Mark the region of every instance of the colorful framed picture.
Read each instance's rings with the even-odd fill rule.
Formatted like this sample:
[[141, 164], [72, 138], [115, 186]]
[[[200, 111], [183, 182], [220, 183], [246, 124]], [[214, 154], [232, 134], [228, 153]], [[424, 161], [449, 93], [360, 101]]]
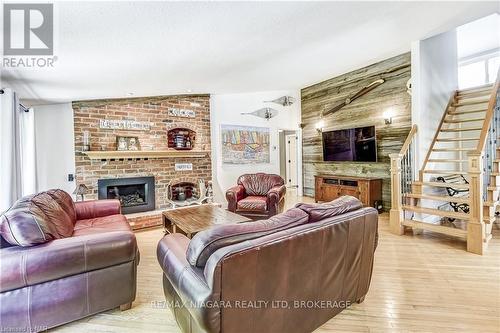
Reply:
[[262, 127], [243, 126], [235, 125], [221, 125], [221, 136], [222, 164], [259, 164], [270, 163], [270, 129]]

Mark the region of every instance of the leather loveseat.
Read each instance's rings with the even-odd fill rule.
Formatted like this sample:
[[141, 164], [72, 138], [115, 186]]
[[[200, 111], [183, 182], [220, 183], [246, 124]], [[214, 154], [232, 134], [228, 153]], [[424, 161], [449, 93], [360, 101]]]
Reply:
[[123, 310], [129, 308], [136, 295], [136, 272], [139, 256], [136, 240], [125, 217], [120, 214], [120, 204], [118, 200], [105, 200], [81, 202], [74, 203], [70, 195], [61, 190], [51, 190], [20, 199], [0, 217], [0, 231], [2, 238], [2, 247], [0, 251], [1, 274], [0, 279], [0, 320], [2, 330], [12, 332], [33, 332], [45, 330], [93, 314], [120, 306]]
[[282, 333], [304, 333], [313, 331], [345, 308], [363, 300], [369, 289], [377, 239], [378, 212], [372, 208], [364, 208], [358, 199], [351, 197], [342, 197], [330, 203], [322, 204], [299, 204], [294, 208], [269, 219], [250, 223], [221, 225], [198, 233], [190, 240], [181, 234], [169, 234], [158, 243], [157, 256], [164, 273], [163, 282], [167, 306], [172, 309], [179, 326], [184, 333], [217, 332], [259, 333], [263, 332]]
[[237, 185], [231, 188], [226, 191], [226, 198], [228, 202], [228, 210], [253, 219], [267, 218], [282, 212], [284, 205], [284, 200], [286, 189], [283, 178], [281, 176], [273, 174], [258, 173], [256, 174], [245, 174], [239, 177], [237, 181]]

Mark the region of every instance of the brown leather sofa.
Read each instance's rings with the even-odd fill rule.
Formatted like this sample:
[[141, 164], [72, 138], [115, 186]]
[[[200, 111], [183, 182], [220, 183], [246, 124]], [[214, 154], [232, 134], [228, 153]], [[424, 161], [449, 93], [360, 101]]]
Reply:
[[277, 214], [283, 211], [284, 203], [284, 198], [286, 191], [283, 178], [281, 176], [273, 174], [258, 173], [256, 174], [245, 174], [239, 177], [237, 181], [237, 185], [226, 191], [226, 198], [228, 202], [228, 210], [253, 219], [263, 218], [267, 218]]
[[1, 272], [0, 279], [0, 319], [2, 331], [17, 332], [37, 332], [120, 306], [123, 310], [129, 308], [136, 295], [136, 269], [139, 259], [139, 254], [135, 238], [125, 217], [120, 214], [120, 204], [118, 200], [104, 200], [73, 203], [71, 196], [62, 190], [52, 190], [20, 199], [0, 217], [0, 233], [2, 237], [2, 247], [0, 251]]
[[163, 281], [166, 304], [173, 312], [180, 328], [184, 333], [217, 332], [260, 333], [264, 332], [281, 333], [302, 333], [311, 332], [353, 303], [363, 301], [370, 283], [377, 239], [378, 212], [372, 208], [363, 208], [360, 201], [352, 197], [344, 197], [327, 204], [300, 204], [296, 207], [269, 219], [250, 223], [221, 225], [198, 233], [191, 241], [182, 234], [169, 234], [158, 243], [157, 256], [164, 273]]

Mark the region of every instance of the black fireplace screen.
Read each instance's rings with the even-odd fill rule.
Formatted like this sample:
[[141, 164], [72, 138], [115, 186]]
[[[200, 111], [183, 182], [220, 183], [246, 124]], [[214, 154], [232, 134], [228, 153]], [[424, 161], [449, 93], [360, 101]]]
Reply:
[[155, 208], [155, 200], [154, 177], [137, 177], [133, 178], [99, 179], [98, 181], [98, 199], [119, 199], [122, 207], [122, 213], [126, 214], [154, 210]]

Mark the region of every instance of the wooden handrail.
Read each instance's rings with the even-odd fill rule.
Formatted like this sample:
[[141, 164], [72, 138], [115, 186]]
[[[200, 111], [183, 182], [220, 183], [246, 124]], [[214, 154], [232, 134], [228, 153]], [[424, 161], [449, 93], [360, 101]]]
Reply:
[[414, 124], [411, 129], [401, 149], [399, 154], [404, 155], [407, 151], [409, 149], [410, 145], [418, 130], [418, 126], [415, 124]]
[[500, 67], [497, 73], [497, 78], [492, 90], [488, 105], [488, 107], [483, 125], [476, 150], [479, 153], [484, 151], [489, 129], [493, 118], [495, 109], [498, 91], [500, 88]]
[[443, 124], [449, 109], [455, 101], [458, 93], [458, 91], [454, 91], [451, 96], [445, 109], [443, 113], [443, 115], [437, 128], [435, 134], [427, 152], [426, 156], [423, 162], [422, 166], [420, 170], [420, 179], [422, 182], [422, 172], [425, 168], [427, 164], [430, 157], [430, 155], [438, 137], [441, 128]]

